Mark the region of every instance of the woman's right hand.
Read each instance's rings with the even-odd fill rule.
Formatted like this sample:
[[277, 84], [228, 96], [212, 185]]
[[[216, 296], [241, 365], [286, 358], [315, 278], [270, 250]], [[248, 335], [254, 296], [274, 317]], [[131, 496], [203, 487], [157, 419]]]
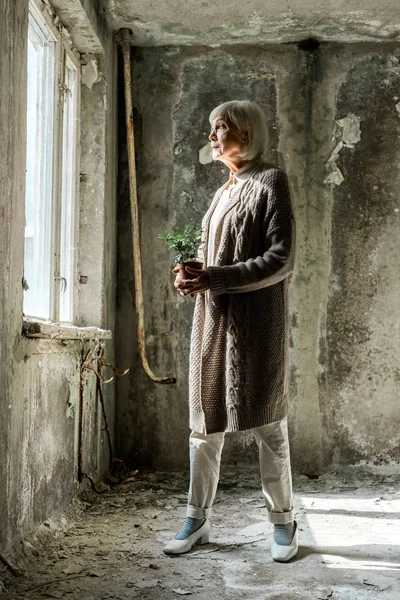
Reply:
[[192, 297], [196, 296], [194, 295], [196, 294], [188, 294], [183, 292], [183, 287], [181, 284], [182, 280], [179, 275], [179, 269], [180, 268], [176, 267], [172, 270], [172, 273], [176, 275], [175, 281], [174, 282], [174, 286], [180, 294], [180, 295], [184, 297], [188, 295]]

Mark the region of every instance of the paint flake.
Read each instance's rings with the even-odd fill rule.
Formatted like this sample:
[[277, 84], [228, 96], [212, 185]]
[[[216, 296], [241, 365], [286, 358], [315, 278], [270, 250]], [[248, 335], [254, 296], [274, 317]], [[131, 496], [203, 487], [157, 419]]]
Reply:
[[101, 81], [102, 77], [102, 73], [98, 69], [98, 64], [97, 59], [89, 59], [87, 64], [82, 65], [82, 83], [86, 85], [90, 89], [92, 89], [93, 85]]
[[333, 138], [333, 141], [338, 140], [326, 164], [326, 167], [328, 174], [324, 180], [325, 184], [341, 185], [344, 180], [344, 176], [337, 165], [339, 154], [344, 147], [349, 148], [354, 148], [361, 138], [360, 117], [350, 113], [346, 117], [335, 122], [338, 128]]
[[211, 145], [212, 144], [208, 143], [199, 151], [199, 162], [202, 164], [208, 164], [213, 162]]
[[353, 114], [349, 114], [348, 116], [342, 119], [336, 121], [337, 125], [342, 129], [342, 137], [344, 147], [354, 148], [355, 144], [359, 142], [361, 138], [360, 122], [361, 118]]

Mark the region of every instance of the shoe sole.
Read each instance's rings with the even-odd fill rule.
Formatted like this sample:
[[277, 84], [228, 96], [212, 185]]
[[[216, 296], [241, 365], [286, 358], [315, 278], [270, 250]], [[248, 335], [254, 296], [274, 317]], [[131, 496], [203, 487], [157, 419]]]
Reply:
[[289, 562], [291, 560], [296, 556], [298, 552], [298, 548], [295, 548], [293, 552], [289, 554], [287, 558], [283, 559], [279, 559], [273, 558], [274, 562], [283, 563]]

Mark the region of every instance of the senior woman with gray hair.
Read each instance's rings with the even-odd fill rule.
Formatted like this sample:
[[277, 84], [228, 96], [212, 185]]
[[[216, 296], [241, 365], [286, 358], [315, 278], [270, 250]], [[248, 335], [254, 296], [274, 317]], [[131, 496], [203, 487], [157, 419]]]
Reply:
[[211, 132], [209, 137], [214, 160], [219, 160], [230, 169], [230, 178], [217, 192], [203, 220], [203, 268], [187, 270], [196, 277], [189, 279], [176, 278], [175, 286], [181, 295], [196, 296], [191, 342], [189, 384], [190, 426], [190, 483], [186, 521], [177, 535], [163, 548], [166, 554], [181, 554], [189, 551], [195, 543], [206, 543], [209, 539], [211, 509], [218, 485], [221, 455], [226, 432], [246, 430], [253, 433], [258, 444], [262, 487], [269, 519], [275, 525], [271, 550], [274, 561], [285, 562], [296, 556], [298, 548], [297, 524], [294, 520], [291, 473], [287, 426], [289, 373], [288, 366], [289, 327], [288, 316], [288, 285], [294, 258], [294, 223], [287, 178], [284, 172], [266, 162], [267, 125], [264, 114], [257, 104], [245, 100], [223, 103], [210, 113]]

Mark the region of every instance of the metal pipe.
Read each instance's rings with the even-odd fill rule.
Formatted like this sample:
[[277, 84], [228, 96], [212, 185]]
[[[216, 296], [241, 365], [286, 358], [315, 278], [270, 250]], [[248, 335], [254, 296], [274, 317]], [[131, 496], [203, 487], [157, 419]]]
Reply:
[[167, 384], [171, 384], [176, 383], [176, 377], [159, 377], [154, 374], [149, 366], [146, 354], [144, 320], [144, 310], [140, 242], [139, 218], [138, 209], [135, 158], [134, 129], [132, 99], [131, 68], [131, 57], [130, 59], [131, 45], [130, 43], [132, 34], [129, 29], [120, 29], [117, 39], [121, 46], [123, 55], [124, 74], [125, 107], [128, 153], [130, 201], [132, 224], [133, 254], [134, 264], [135, 298], [135, 302], [138, 319], [138, 340], [142, 365], [146, 373], [151, 380], [158, 383]]

